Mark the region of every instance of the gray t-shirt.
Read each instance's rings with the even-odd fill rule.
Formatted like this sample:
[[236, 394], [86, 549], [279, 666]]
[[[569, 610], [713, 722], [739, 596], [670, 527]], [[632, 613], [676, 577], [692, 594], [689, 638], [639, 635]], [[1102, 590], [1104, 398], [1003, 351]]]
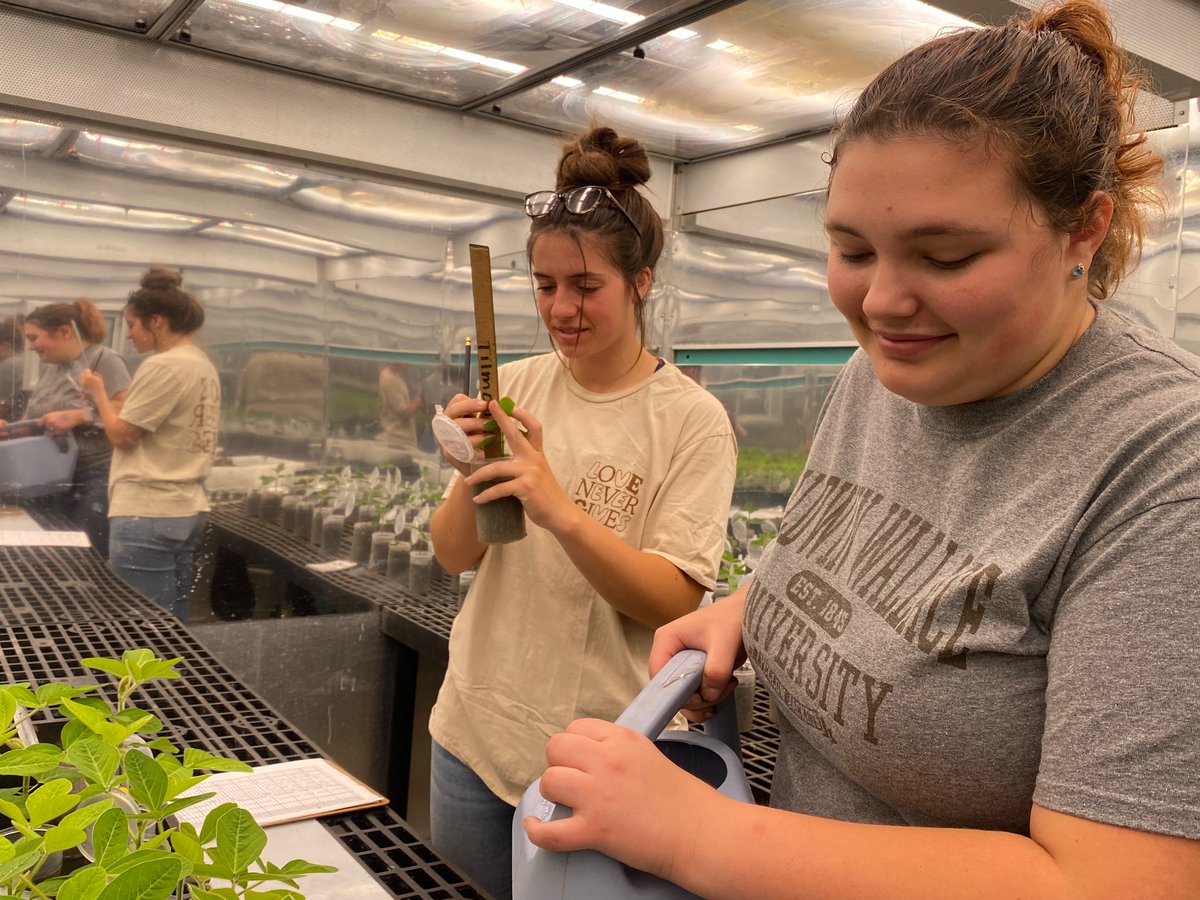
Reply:
[[[80, 357], [72, 363], [43, 365], [36, 385], [33, 390], [24, 414], [25, 419], [36, 419], [49, 412], [61, 410], [87, 408], [94, 410], [94, 405], [83, 397], [78, 386], [79, 376], [85, 368], [90, 368], [101, 376], [110, 397], [129, 388], [131, 381], [125, 362], [121, 356], [108, 348], [94, 344], [88, 346]], [[112, 454], [112, 446], [98, 420], [96, 424], [77, 428], [75, 434], [79, 447], [79, 463], [85, 465], [107, 464]]]
[[1054, 369], [1033, 385], [998, 400], [948, 407], [920, 407], [883, 389], [861, 351], [846, 365], [827, 402], [807, 467], [789, 502], [778, 537], [763, 556], [747, 601], [743, 636], [752, 661], [777, 702], [782, 737], [771, 800], [776, 806], [851, 821], [1027, 831], [1031, 803], [1091, 820], [1160, 833], [1200, 838], [1200, 714], [1195, 691], [1200, 662], [1200, 538], [1200, 360], [1159, 336], [1102, 307], [1094, 324]]

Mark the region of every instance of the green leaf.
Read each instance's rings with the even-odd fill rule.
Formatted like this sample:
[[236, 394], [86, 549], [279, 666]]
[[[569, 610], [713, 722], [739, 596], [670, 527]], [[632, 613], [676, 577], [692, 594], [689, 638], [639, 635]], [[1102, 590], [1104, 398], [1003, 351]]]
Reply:
[[190, 769], [171, 765], [169, 761], [170, 757], [160, 758], [164, 769], [166, 769], [168, 779], [167, 798], [175, 798], [184, 791], [196, 786], [209, 778], [209, 774], [195, 774]]
[[105, 812], [112, 807], [113, 801], [106, 798], [81, 806], [67, 815], [62, 819], [61, 824], [77, 828], [87, 828], [95, 822]]
[[103, 869], [96, 866], [89, 866], [75, 871], [60, 887], [57, 894], [57, 900], [95, 900], [103, 889], [107, 879]]
[[195, 835], [180, 830], [172, 833], [170, 837], [171, 846], [178, 855], [194, 865], [203, 864], [205, 860], [203, 846]]
[[101, 866], [106, 868], [127, 854], [132, 840], [127, 816], [124, 810], [114, 807], [104, 812], [99, 818], [92, 829], [92, 845], [95, 862]]
[[155, 678], [174, 679], [181, 677], [179, 673], [175, 671], [174, 666], [181, 662], [181, 656], [168, 660], [152, 660], [143, 665], [141, 677], [137, 680], [144, 682]]
[[150, 848], [139, 848], [118, 859], [106, 868], [111, 876], [141, 865], [147, 861], [165, 858], [174, 858], [169, 852]]
[[114, 659], [104, 658], [89, 657], [81, 659], [81, 664], [87, 667], [99, 670], [116, 676], [119, 678], [125, 677], [129, 675], [128, 668], [120, 661]]
[[[115, 721], [128, 725], [137, 722], [139, 732], [145, 734], [155, 734], [163, 729], [163, 722], [150, 712], [133, 707], [127, 707], [117, 713], [114, 717]], [[148, 723], [144, 717], [149, 717]]]
[[216, 796], [215, 792], [206, 792], [177, 798], [165, 804], [160, 810], [162, 818], [176, 814], [180, 811], [199, 803], [203, 802]]
[[76, 741], [66, 750], [66, 760], [76, 768], [84, 778], [107, 789], [112, 787], [120, 761], [120, 755], [117, 749], [111, 746], [98, 737], [86, 737]]
[[71, 784], [65, 779], [55, 779], [44, 784], [31, 793], [26, 802], [26, 807], [29, 823], [36, 828], [68, 812], [76, 806], [79, 798], [70, 794]]
[[33, 710], [39, 708], [39, 704], [35, 693], [31, 690], [28, 682], [22, 682], [18, 683], [11, 683], [0, 687], [0, 691], [10, 696], [17, 702], [18, 706], [28, 710]]
[[317, 864], [297, 859], [289, 861], [280, 867], [272, 865], [271, 869], [277, 873], [290, 877], [297, 877], [310, 874], [329, 873], [335, 872], [339, 869], [334, 866]]
[[22, 823], [27, 825], [23, 811], [14, 803], [6, 799], [0, 798], [0, 812], [15, 824]]
[[0, 728], [6, 728], [14, 721], [18, 707], [15, 699], [8, 693], [0, 692]]
[[93, 692], [97, 687], [93, 685], [75, 686], [63, 683], [56, 682], [43, 685], [37, 689], [37, 697], [40, 706], [51, 707], [60, 705], [65, 699], [78, 697]]
[[184, 767], [192, 769], [203, 769], [226, 772], [234, 771], [239, 772], [247, 772], [252, 771], [253, 767], [239, 760], [215, 755], [202, 750], [188, 748], [184, 750], [183, 761]]
[[44, 852], [49, 853], [63, 851], [77, 847], [85, 841], [87, 836], [83, 829], [63, 824], [59, 824], [48, 829], [45, 834], [44, 845]]
[[10, 751], [0, 755], [0, 775], [30, 776], [35, 778], [39, 775], [53, 771], [58, 766], [58, 756], [32, 747]]
[[216, 833], [216, 844], [213, 850], [214, 859], [229, 866], [236, 872], [244, 872], [261, 854], [267, 843], [267, 837], [264, 830], [254, 820], [248, 811], [236, 807], [218, 819]]
[[226, 802], [214, 807], [206, 816], [200, 832], [200, 841], [206, 845], [214, 839], [218, 822], [226, 814], [238, 808], [235, 802]]
[[38, 863], [41, 855], [37, 850], [16, 856], [6, 862], [0, 864], [0, 884], [11, 880], [17, 875], [29, 869]]
[[109, 717], [104, 711], [98, 710], [91, 706], [72, 699], [65, 699], [62, 705], [63, 709], [89, 729], [104, 738], [110, 743], [114, 745], [119, 742], [122, 738], [114, 736], [116, 732], [123, 730], [110, 721]]
[[126, 752], [124, 763], [129, 780], [130, 793], [148, 810], [157, 810], [162, 804], [166, 795], [168, 780], [166, 772], [155, 760], [137, 751]]
[[120, 874], [98, 895], [97, 900], [166, 900], [174, 894], [181, 876], [182, 862], [177, 858], [164, 854], [162, 858], [148, 860]]
[[228, 866], [218, 863], [210, 864], [195, 864], [191, 873], [197, 878], [206, 880], [215, 879], [227, 881], [232, 881], [236, 873]]
[[208, 889], [192, 886], [190, 890], [193, 900], [239, 900], [237, 894], [232, 888]]
[[129, 649], [122, 654], [121, 661], [127, 666], [130, 676], [138, 681], [144, 680], [142, 675], [143, 667], [151, 663], [157, 658], [153, 651], [146, 648]]

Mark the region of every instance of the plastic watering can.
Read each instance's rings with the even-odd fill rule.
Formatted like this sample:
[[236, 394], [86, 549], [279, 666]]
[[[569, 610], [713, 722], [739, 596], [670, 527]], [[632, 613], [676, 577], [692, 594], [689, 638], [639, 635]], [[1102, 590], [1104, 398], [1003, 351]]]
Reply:
[[[741, 763], [733, 695], [718, 705], [715, 716], [704, 725], [705, 732], [662, 730], [700, 684], [707, 654], [698, 650], [682, 650], [663, 667], [615, 722], [652, 738], [660, 751], [682, 768], [736, 800], [755, 802]], [[527, 839], [522, 820], [531, 814], [544, 821], [568, 817], [572, 813], [568, 807], [550, 803], [540, 793], [540, 778], [526, 790], [513, 819], [513, 900], [613, 900], [619, 898], [675, 900], [697, 896], [676, 885], [627, 866], [594, 850], [555, 852], [536, 847]], [[638, 815], [638, 809], [630, 809], [630, 816]]]

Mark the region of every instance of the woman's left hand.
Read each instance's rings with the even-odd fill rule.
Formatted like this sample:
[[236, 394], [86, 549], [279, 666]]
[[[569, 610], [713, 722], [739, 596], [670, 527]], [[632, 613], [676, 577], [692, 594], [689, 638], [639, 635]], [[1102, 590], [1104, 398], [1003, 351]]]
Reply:
[[[511, 416], [507, 415], [496, 401], [489, 403], [489, 411], [499, 426], [511, 456], [479, 469], [465, 480], [469, 486], [503, 476], [510, 479], [481, 492], [475, 499], [478, 504], [507, 496], [515, 496], [520, 500], [530, 521], [554, 533], [578, 509], [560, 486], [542, 451], [543, 429], [541, 424], [527, 409], [515, 408]], [[522, 435], [521, 426], [527, 430]]]
[[83, 418], [79, 410], [59, 410], [44, 414], [38, 421], [42, 428], [54, 435], [60, 435], [70, 431], [83, 422]]
[[578, 719], [550, 740], [545, 751], [549, 767], [541, 778], [541, 792], [545, 799], [571, 807], [571, 817], [545, 822], [531, 815], [524, 820], [525, 833], [535, 845], [553, 851], [594, 849], [631, 866], [669, 880], [687, 867], [689, 857], [702, 851], [721, 812], [713, 808], [722, 799], [720, 794], [670, 761], [648, 738], [634, 731], [596, 719]]

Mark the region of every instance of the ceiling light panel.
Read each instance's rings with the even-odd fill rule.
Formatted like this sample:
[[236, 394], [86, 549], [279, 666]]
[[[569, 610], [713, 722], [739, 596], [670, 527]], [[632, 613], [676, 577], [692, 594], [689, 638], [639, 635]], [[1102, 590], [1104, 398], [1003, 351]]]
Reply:
[[302, 207], [332, 215], [409, 229], [432, 230], [454, 233], [483, 226], [501, 219], [520, 219], [524, 216], [514, 205], [504, 206], [394, 186], [348, 180], [299, 190], [290, 196], [291, 201]]
[[34, 153], [47, 149], [56, 143], [63, 131], [61, 127], [16, 118], [0, 116], [0, 152]]
[[96, 132], [82, 131], [71, 147], [74, 157], [85, 163], [119, 170], [128, 174], [138, 174], [178, 181], [223, 187], [254, 193], [276, 193], [288, 190], [302, 177], [302, 172], [282, 166], [146, 141], [122, 138]]
[[191, 45], [449, 105], [462, 105], [501, 89], [515, 78], [554, 67], [602, 42], [617, 39], [630, 28], [690, 5], [686, 0], [615, 0], [611, 4], [584, 0], [402, 0], [308, 0], [291, 4], [276, 0], [207, 0], [187, 21]]
[[77, 225], [101, 226], [131, 230], [165, 232], [183, 232], [192, 231], [207, 220], [199, 217], [161, 211], [26, 194], [15, 194], [5, 207], [5, 214], [24, 219], [31, 219]]
[[6, 4], [74, 18], [85, 22], [115, 27], [135, 32], [144, 32], [171, 4], [172, 0], [94, 0], [5, 0]]
[[839, 107], [852, 101], [873, 76], [909, 49], [945, 28], [966, 26], [970, 23], [914, 0], [750, 0], [690, 24], [686, 33], [668, 33], [639, 45], [644, 55], [627, 52], [609, 56], [500, 101], [500, 116], [569, 132], [586, 128], [594, 119], [639, 137], [654, 151], [685, 160], [765, 143], [775, 139], [830, 127]]

